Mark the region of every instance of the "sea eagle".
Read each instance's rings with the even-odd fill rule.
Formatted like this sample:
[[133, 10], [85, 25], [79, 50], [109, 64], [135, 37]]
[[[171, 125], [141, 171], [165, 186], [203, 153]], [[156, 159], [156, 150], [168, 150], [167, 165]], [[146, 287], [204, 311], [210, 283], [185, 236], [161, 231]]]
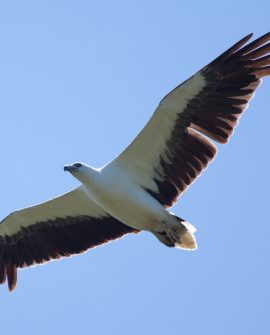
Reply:
[[16, 287], [17, 269], [84, 252], [89, 249], [131, 233], [137, 233], [144, 230], [152, 233], [166, 246], [191, 250], [196, 249], [195, 228], [188, 222], [178, 217], [168, 210], [185, 190], [201, 173], [213, 159], [218, 151], [210, 139], [225, 144], [233, 132], [243, 111], [247, 108], [249, 102], [264, 76], [270, 75], [270, 42], [270, 32], [245, 46], [252, 34], [245, 37], [182, 84], [178, 86], [162, 99], [151, 119], [130, 145], [115, 159], [104, 167], [96, 169], [82, 163], [76, 163], [64, 166], [64, 170], [69, 172], [82, 183], [79, 187], [63, 195], [38, 205], [13, 212], [0, 222], [0, 283], [4, 283], [7, 279], [9, 291]]

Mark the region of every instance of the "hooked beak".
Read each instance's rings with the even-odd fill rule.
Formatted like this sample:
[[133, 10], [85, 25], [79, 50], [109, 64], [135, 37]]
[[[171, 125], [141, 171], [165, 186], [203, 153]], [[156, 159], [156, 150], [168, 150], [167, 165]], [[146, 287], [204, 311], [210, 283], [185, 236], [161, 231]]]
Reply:
[[64, 168], [65, 173], [66, 171], [70, 172], [72, 170], [72, 166], [70, 165], [65, 165]]

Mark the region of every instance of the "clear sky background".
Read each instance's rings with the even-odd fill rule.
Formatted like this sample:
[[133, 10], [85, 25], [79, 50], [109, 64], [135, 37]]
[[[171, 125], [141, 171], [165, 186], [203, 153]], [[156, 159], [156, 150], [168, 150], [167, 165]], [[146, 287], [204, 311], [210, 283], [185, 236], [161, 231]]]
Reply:
[[[270, 4], [268, 0], [256, 1], [147, 1], [17, 1], [0, 1], [0, 110], [1, 120], [0, 143], [1, 150], [0, 175], [0, 217], [4, 217], [13, 210], [40, 202], [69, 190], [78, 182], [63, 170], [63, 165], [76, 161], [82, 161], [98, 168], [115, 157], [129, 143], [148, 120], [161, 98], [173, 88], [248, 33], [254, 32], [256, 37], [270, 30], [269, 16]], [[166, 248], [148, 233], [130, 236], [76, 257], [18, 272], [18, 285], [16, 291], [9, 295], [6, 286], [0, 286], [0, 308], [1, 334], [112, 334], [177, 334], [194, 335], [252, 334], [269, 335], [270, 285], [269, 259], [270, 245], [269, 208], [270, 80], [268, 77], [258, 91], [229, 144], [220, 149], [217, 159], [180, 200], [173, 211], [196, 226], [199, 249], [195, 253]]]

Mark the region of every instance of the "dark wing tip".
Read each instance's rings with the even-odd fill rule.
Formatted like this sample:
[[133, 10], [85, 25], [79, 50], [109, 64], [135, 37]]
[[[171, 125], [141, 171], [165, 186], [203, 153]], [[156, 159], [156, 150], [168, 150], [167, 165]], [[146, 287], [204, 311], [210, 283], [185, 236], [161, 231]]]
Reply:
[[250, 33], [240, 40], [239, 42], [243, 41], [244, 44], [249, 40], [252, 38], [254, 33], [252, 33], [254, 32]]
[[244, 46], [245, 43], [251, 38], [252, 34], [248, 35], [235, 44], [207, 66], [201, 70], [201, 72], [209, 86], [205, 88], [206, 95], [202, 98], [197, 111], [193, 110], [193, 112], [196, 116], [193, 121], [193, 128], [214, 140], [220, 143], [227, 143], [238, 123], [239, 118], [248, 105], [250, 99], [259, 85], [262, 77], [270, 75], [270, 31], [257, 39]]
[[17, 270], [16, 265], [12, 264], [8, 264], [7, 267], [7, 271], [8, 287], [10, 292], [14, 290], [16, 286], [17, 280]]
[[1, 262], [0, 267], [0, 284], [4, 284], [6, 281], [7, 279], [9, 291], [13, 291], [16, 287], [17, 281], [17, 268], [15, 264], [9, 263], [8, 264], [3, 262]]
[[6, 266], [5, 264], [1, 262], [0, 265], [0, 284], [4, 284], [6, 280], [6, 276], [7, 274], [6, 270]]
[[9, 241], [0, 242], [0, 284], [4, 284], [7, 281], [9, 292], [15, 289], [17, 281], [17, 268], [21, 268], [35, 264], [40, 264], [48, 261], [52, 259], [58, 259], [61, 257], [67, 257], [74, 254], [79, 254], [85, 252], [86, 250], [119, 238], [129, 233], [138, 232], [137, 230], [122, 223], [116, 219], [110, 216], [95, 218], [85, 215], [75, 217], [57, 218], [53, 221], [48, 221], [40, 222], [27, 228], [22, 228], [20, 232], [12, 236], [12, 243], [4, 243]]
[[250, 40], [253, 35], [253, 33], [251, 33], [249, 34], [240, 40], [219, 56], [210, 63], [209, 65], [224, 61], [225, 60], [233, 54], [235, 53], [241, 48]]

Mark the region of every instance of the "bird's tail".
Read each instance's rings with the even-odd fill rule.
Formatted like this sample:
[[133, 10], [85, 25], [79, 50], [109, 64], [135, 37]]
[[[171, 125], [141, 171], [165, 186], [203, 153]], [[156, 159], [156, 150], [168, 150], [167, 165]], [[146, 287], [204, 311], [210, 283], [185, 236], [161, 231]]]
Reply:
[[154, 235], [164, 244], [169, 247], [173, 247], [181, 249], [192, 250], [197, 249], [196, 239], [194, 235], [196, 228], [188, 222], [173, 214], [169, 213], [168, 218], [165, 223], [165, 230], [161, 232], [154, 232]]

